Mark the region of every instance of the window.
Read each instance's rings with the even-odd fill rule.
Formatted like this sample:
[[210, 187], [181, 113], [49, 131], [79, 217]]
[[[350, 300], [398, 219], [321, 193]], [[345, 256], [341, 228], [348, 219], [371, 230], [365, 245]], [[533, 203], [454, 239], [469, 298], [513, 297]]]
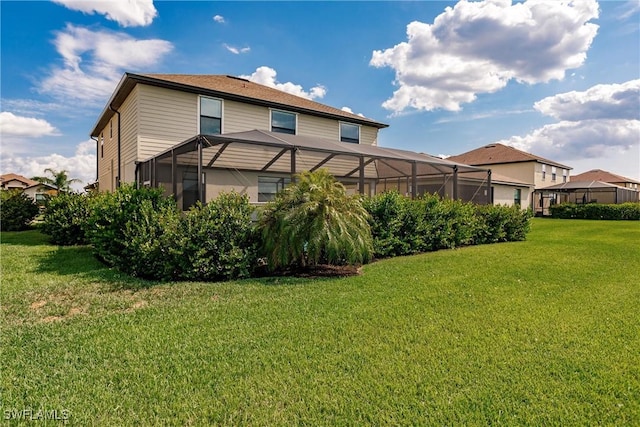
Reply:
[[101, 158], [105, 157], [104, 156], [104, 139], [103, 132], [100, 136], [100, 142]]
[[215, 135], [221, 133], [222, 100], [204, 97], [200, 97], [200, 133], [207, 135]]
[[271, 110], [271, 130], [275, 132], [291, 134], [296, 135], [296, 116], [294, 113], [282, 112], [284, 111]]
[[556, 167], [552, 167], [552, 181], [555, 182], [556, 180], [557, 172]]
[[283, 190], [291, 181], [289, 177], [272, 177], [264, 176], [258, 178], [258, 202], [267, 202], [273, 200], [278, 192]]
[[543, 164], [542, 167], [542, 180], [544, 181], [546, 177], [546, 165]]
[[110, 138], [113, 138], [113, 122], [111, 119], [110, 124]]
[[566, 183], [567, 181], [567, 170], [563, 169], [563, 183]]
[[521, 206], [521, 189], [515, 189], [514, 192], [514, 205], [519, 206]]
[[360, 130], [359, 126], [347, 123], [340, 123], [340, 138], [341, 142], [355, 143], [359, 145], [359, 130]]

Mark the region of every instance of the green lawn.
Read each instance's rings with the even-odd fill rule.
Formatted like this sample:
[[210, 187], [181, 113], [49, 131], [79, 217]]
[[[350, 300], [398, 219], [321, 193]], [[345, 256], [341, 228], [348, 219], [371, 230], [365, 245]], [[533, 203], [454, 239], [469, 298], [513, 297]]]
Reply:
[[640, 424], [640, 222], [623, 222], [534, 219], [528, 241], [466, 248], [385, 260], [364, 267], [362, 276], [337, 279], [268, 278], [226, 283], [153, 283], [130, 279], [100, 265], [85, 247], [61, 248], [47, 245], [45, 237], [35, 231], [2, 234], [1, 418], [39, 415], [38, 411], [66, 410], [73, 425], [287, 425], [294, 424], [317, 425], [634, 425]]

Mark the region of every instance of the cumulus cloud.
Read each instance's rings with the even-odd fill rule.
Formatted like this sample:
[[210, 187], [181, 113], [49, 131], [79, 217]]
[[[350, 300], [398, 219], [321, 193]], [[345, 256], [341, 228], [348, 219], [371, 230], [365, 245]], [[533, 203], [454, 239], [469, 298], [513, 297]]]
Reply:
[[239, 48], [232, 46], [229, 45], [225, 43], [225, 44], [222, 45], [230, 52], [237, 55], [240, 54], [242, 54], [250, 52], [250, 47]]
[[563, 121], [537, 129], [525, 136], [516, 136], [498, 142], [515, 147], [524, 151], [531, 152], [544, 157], [561, 161], [566, 160], [586, 158], [597, 158], [606, 156], [612, 150], [623, 153], [638, 144], [640, 133], [640, 120], [612, 119], [600, 119], [598, 120]]
[[594, 0], [585, 0], [581, 2], [533, 0], [513, 4], [511, 0], [487, 0], [475, 2], [462, 0], [453, 7], [449, 7], [430, 24], [414, 21], [407, 26], [407, 41], [385, 50], [375, 50], [369, 63], [375, 67], [390, 67], [395, 70], [395, 83], [398, 87], [391, 98], [383, 103], [384, 107], [397, 113], [409, 108], [420, 110], [442, 109], [459, 112], [462, 104], [472, 102], [479, 93], [493, 93], [505, 87], [510, 80], [531, 84], [564, 78], [566, 70], [581, 67], [599, 26], [588, 22], [598, 17], [598, 3]]
[[298, 85], [291, 82], [281, 83], [277, 82], [276, 78], [277, 74], [276, 70], [266, 66], [260, 66], [255, 72], [250, 75], [243, 75], [239, 77], [267, 86], [298, 96], [312, 100], [318, 98], [323, 98], [326, 94], [326, 89], [324, 86], [320, 85], [313, 87], [306, 92], [301, 85]]
[[66, 100], [81, 101], [90, 103], [103, 102], [112, 92], [125, 69], [130, 70], [149, 67], [158, 63], [165, 54], [172, 50], [173, 46], [170, 42], [158, 39], [138, 40], [124, 33], [92, 30], [68, 24], [64, 30], [56, 33], [54, 44], [63, 61], [63, 67], [54, 67], [48, 76], [39, 83], [38, 92]]
[[[355, 114], [351, 108], [346, 106], [345, 106], [341, 108], [341, 110], [351, 114]], [[355, 115], [357, 115], [361, 117], [365, 117], [364, 114], [360, 113], [359, 113]]]
[[10, 112], [0, 112], [0, 134], [5, 142], [9, 141], [14, 137], [29, 137], [36, 138], [46, 136], [55, 136], [60, 135], [57, 129], [45, 120], [31, 117], [25, 117], [16, 115]]
[[215, 15], [213, 18], [214, 21], [221, 24], [226, 22], [224, 17], [220, 15]]
[[498, 142], [551, 159], [566, 162], [571, 165], [584, 167], [589, 164], [594, 168], [613, 169], [631, 176], [637, 176], [640, 168], [638, 153], [640, 146], [640, 106], [638, 102], [640, 91], [640, 80], [634, 80], [619, 84], [597, 85], [581, 92], [573, 91], [545, 98], [534, 104], [535, 109], [560, 121], [534, 130], [525, 136], [515, 136]]
[[83, 184], [75, 184], [71, 186], [76, 190], [81, 190], [83, 185], [95, 181], [96, 177], [96, 143], [92, 140], [87, 140], [77, 145], [74, 155], [70, 157], [66, 157], [55, 153], [47, 156], [33, 156], [3, 155], [0, 161], [0, 170], [4, 173], [16, 173], [28, 177], [44, 175], [44, 171], [47, 167], [56, 170], [66, 170], [71, 178], [75, 178], [81, 180]]
[[153, 20], [157, 15], [157, 11], [153, 4], [153, 0], [111, 0], [107, 1], [103, 0], [53, 0], [54, 2], [62, 5], [72, 10], [80, 11], [87, 14], [92, 14], [97, 13], [103, 15], [108, 19], [116, 22], [121, 26], [125, 27], [142, 26], [147, 26], [151, 24]]
[[594, 86], [583, 92], [574, 91], [555, 95], [542, 99], [534, 104], [534, 108], [544, 114], [560, 120], [578, 121], [588, 119], [621, 119], [640, 120], [640, 79], [618, 84], [603, 84]]

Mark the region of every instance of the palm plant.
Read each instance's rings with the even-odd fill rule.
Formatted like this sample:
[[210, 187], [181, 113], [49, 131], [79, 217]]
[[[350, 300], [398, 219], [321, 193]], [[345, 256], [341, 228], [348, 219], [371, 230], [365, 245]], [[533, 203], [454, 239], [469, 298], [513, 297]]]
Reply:
[[331, 264], [335, 265], [367, 263], [373, 254], [371, 231], [368, 222], [368, 214], [361, 204], [359, 196], [347, 196], [345, 187], [324, 169], [313, 172], [303, 172], [297, 176], [297, 181], [278, 194], [275, 199], [266, 206], [260, 221], [262, 233], [262, 247], [271, 270], [287, 266], [306, 267], [322, 264]]
[[43, 171], [51, 176], [39, 177], [33, 177], [32, 179], [39, 182], [53, 186], [58, 190], [64, 192], [70, 191], [71, 184], [78, 182], [82, 182], [78, 179], [72, 178], [70, 179], [66, 170], [57, 171], [51, 168], [47, 168]]

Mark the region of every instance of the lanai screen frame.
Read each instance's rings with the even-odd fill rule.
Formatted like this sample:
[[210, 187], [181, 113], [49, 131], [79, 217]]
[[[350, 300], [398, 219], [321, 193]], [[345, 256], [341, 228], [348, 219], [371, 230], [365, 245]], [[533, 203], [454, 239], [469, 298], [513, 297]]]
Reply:
[[[270, 173], [276, 172], [290, 175], [293, 182], [297, 173], [307, 170], [315, 170], [325, 166], [340, 181], [357, 179], [359, 193], [364, 193], [365, 181], [369, 180], [377, 184], [382, 180], [399, 179], [406, 179], [411, 198], [417, 198], [419, 180], [443, 179], [443, 187], [449, 180], [453, 181], [451, 199], [458, 200], [460, 180], [467, 182], [479, 182], [478, 191], [484, 184], [486, 200], [478, 202], [474, 194], [473, 199], [478, 203], [491, 204], [491, 170], [462, 164], [415, 152], [363, 144], [345, 143], [322, 138], [283, 134], [259, 130], [216, 135], [197, 135], [136, 165], [136, 180], [139, 184], [154, 186], [163, 185], [168, 193], [178, 195], [178, 165], [188, 165], [198, 172], [198, 198], [202, 203], [206, 202], [204, 171], [216, 169]], [[257, 147], [273, 150], [272, 156], [259, 167], [246, 169], [238, 168], [232, 165], [218, 165], [227, 151], [239, 146]], [[336, 158], [352, 158], [355, 166], [345, 174], [335, 174], [328, 165]], [[309, 157], [318, 156], [317, 161], [312, 167], [299, 168], [301, 154], [305, 156], [308, 164]], [[162, 179], [158, 171], [161, 164], [166, 168], [171, 167], [171, 179], [169, 183]], [[376, 176], [365, 176], [368, 169], [369, 175], [374, 168]], [[283, 169], [283, 162], [288, 156], [288, 166]], [[281, 167], [277, 171], [271, 169], [277, 164]]]

